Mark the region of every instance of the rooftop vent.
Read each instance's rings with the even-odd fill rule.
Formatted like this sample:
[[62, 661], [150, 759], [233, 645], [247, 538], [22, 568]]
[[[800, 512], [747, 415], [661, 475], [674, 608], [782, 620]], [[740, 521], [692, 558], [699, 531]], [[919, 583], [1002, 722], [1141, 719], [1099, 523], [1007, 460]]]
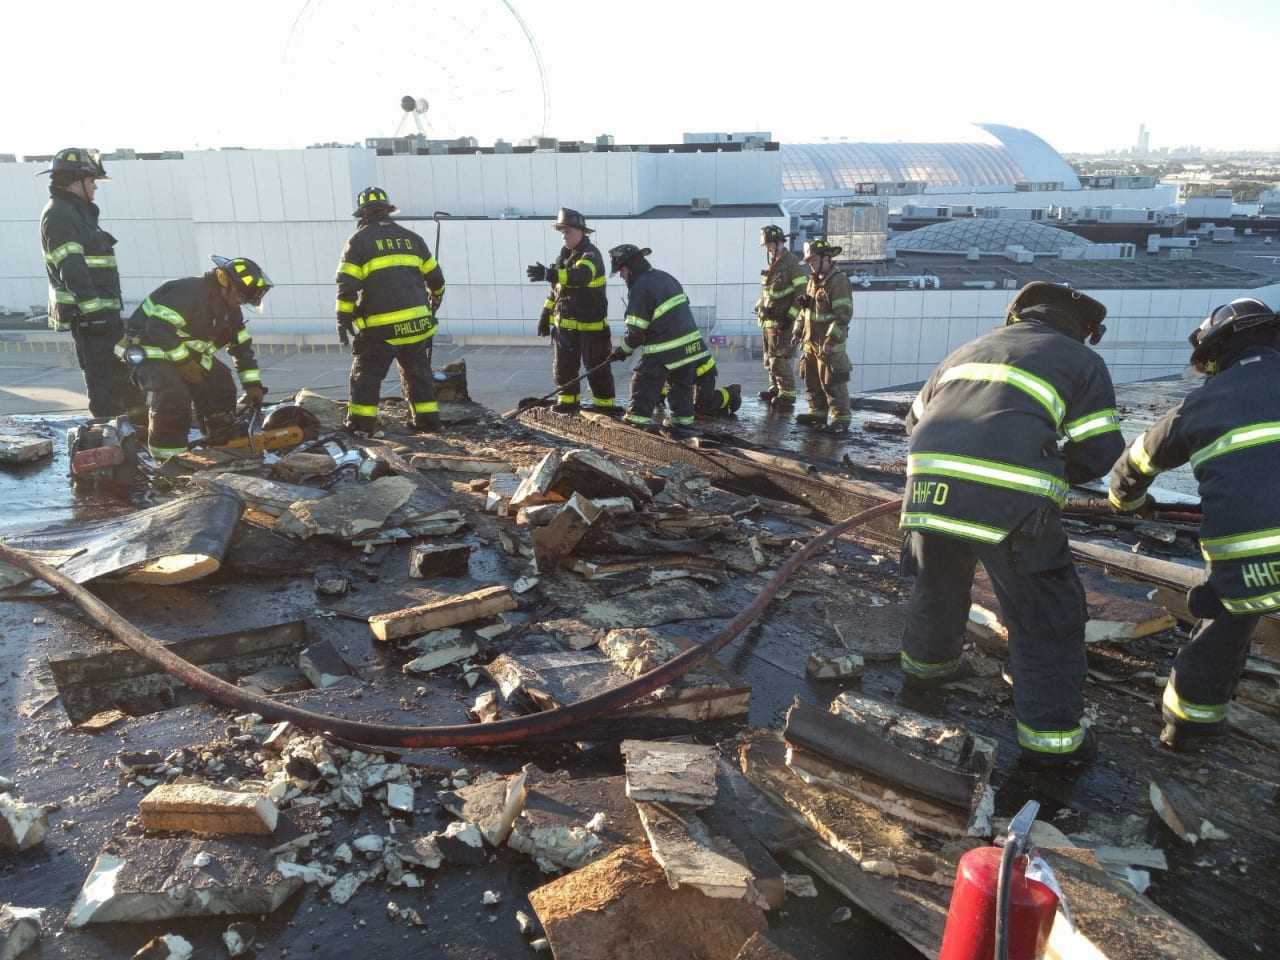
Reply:
[[690, 203], [690, 213], [696, 215], [709, 215], [711, 211], [711, 202], [710, 198], [702, 197], [694, 197]]

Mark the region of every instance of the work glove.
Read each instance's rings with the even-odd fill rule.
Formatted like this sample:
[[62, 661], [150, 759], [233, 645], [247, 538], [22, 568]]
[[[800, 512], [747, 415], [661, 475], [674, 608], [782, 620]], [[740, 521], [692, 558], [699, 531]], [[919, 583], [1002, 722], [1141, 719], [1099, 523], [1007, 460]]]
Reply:
[[544, 308], [540, 314], [537, 331], [538, 337], [549, 337], [551, 334], [551, 311]]
[[1213, 619], [1225, 613], [1226, 609], [1217, 593], [1209, 584], [1205, 583], [1191, 588], [1186, 595], [1187, 606], [1190, 613], [1198, 619]]
[[247, 405], [256, 407], [262, 405], [265, 399], [267, 392], [266, 388], [259, 383], [252, 383], [243, 385], [244, 393], [244, 398]]
[[526, 271], [529, 282], [539, 282], [547, 280], [548, 276], [548, 268], [539, 261], [533, 265], [527, 266]]
[[622, 362], [628, 359], [629, 355], [621, 345], [612, 351], [607, 358], [609, 363], [613, 363]]
[[350, 338], [351, 324], [342, 321], [337, 322], [337, 331], [340, 345], [345, 346], [349, 346], [350, 342]]
[[792, 302], [795, 307], [802, 309], [810, 308], [814, 306], [814, 298], [807, 293], [801, 292], [795, 296]]
[[822, 355], [825, 357], [830, 357], [836, 352], [840, 343], [830, 338], [825, 338], [821, 348]]
[[178, 364], [178, 371], [183, 380], [188, 384], [193, 385], [200, 384], [203, 380], [206, 372], [196, 360], [189, 360]]

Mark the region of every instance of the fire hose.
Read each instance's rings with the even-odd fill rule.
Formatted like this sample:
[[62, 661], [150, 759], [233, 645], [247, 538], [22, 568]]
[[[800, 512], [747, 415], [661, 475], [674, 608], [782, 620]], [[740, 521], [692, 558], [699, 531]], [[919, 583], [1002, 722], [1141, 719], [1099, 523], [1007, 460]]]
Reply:
[[47, 565], [0, 543], [0, 561], [16, 566], [58, 590], [79, 607], [91, 621], [147, 660], [214, 702], [240, 711], [257, 713], [270, 722], [290, 721], [300, 727], [363, 744], [402, 748], [451, 747], [479, 747], [512, 744], [594, 719], [624, 706], [676, 680], [734, 640], [759, 617], [798, 568], [846, 532], [901, 509], [901, 501], [895, 500], [870, 508], [824, 530], [787, 560], [772, 576], [750, 604], [708, 640], [681, 653], [660, 666], [616, 688], [560, 708], [490, 723], [426, 726], [379, 724], [339, 718], [289, 705], [247, 691], [218, 678], [172, 652], [158, 640], [147, 635], [82, 586]]

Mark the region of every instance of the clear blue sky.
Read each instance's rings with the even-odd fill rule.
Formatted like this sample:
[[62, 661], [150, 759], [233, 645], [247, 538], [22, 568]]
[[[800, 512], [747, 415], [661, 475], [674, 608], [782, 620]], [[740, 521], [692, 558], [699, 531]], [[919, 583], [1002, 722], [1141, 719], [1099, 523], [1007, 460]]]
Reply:
[[[549, 134], [583, 139], [610, 132], [621, 142], [677, 140], [683, 131], [764, 129], [790, 142], [830, 138], [915, 140], [966, 136], [969, 120], [1025, 125], [1065, 152], [1132, 145], [1140, 121], [1151, 129], [1152, 145], [1280, 148], [1280, 123], [1274, 110], [1273, 59], [1280, 46], [1280, 3], [1275, 0], [1126, 0], [1094, 6], [1060, 0], [823, 4], [713, 0], [588, 0], [584, 3], [512, 0], [541, 52], [550, 110]], [[505, 0], [384, 0], [367, 6], [343, 0], [167, 0], [104, 4], [99, 0], [7, 0], [5, 51], [0, 64], [5, 93], [0, 152], [38, 153], [73, 143], [103, 148], [286, 147], [394, 133], [403, 93], [428, 98], [431, 133], [517, 139], [540, 132], [543, 83], [531, 46]]]

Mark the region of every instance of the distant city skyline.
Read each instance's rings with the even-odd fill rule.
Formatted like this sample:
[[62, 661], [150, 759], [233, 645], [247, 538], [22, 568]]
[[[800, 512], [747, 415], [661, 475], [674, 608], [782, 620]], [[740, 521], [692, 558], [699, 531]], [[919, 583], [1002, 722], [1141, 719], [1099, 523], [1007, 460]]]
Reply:
[[759, 0], [687, 2], [652, 0], [642, 8], [614, 0], [571, 9], [547, 0], [387, 0], [358, 14], [335, 0], [206, 3], [142, 0], [108, 9], [87, 0], [62, 0], [57, 6], [12, 0], [7, 8], [10, 42], [0, 68], [7, 99], [0, 152], [46, 154], [68, 144], [146, 150], [232, 146], [282, 148], [391, 135], [402, 118], [397, 103], [404, 93], [428, 99], [428, 133], [442, 137], [472, 135], [486, 146], [499, 136], [515, 141], [543, 132], [542, 77], [547, 87], [547, 135], [587, 140], [608, 132], [620, 142], [671, 142], [687, 131], [763, 129], [782, 141], [975, 139], [969, 120], [1027, 127], [1063, 153], [1097, 153], [1133, 147], [1139, 121], [1149, 130], [1151, 151], [1183, 143], [1218, 149], [1280, 150], [1280, 127], [1258, 97], [1239, 92], [1264, 81], [1214, 64], [1263, 64], [1280, 43], [1280, 5], [1266, 0], [1131, 0], [1085, 16], [1077, 4], [989, 1], [982, 10], [937, 0], [900, 7], [824, 6], [813, 16]]

